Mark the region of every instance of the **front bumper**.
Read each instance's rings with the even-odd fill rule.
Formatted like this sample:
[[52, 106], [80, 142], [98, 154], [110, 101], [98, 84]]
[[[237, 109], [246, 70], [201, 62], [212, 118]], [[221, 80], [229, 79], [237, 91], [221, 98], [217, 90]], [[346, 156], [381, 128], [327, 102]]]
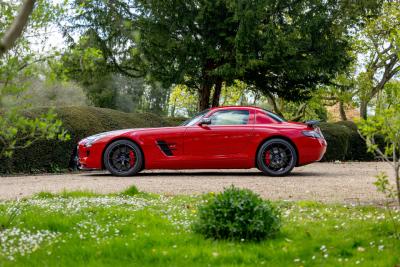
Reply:
[[78, 151], [79, 168], [82, 170], [92, 170], [101, 169], [103, 168], [102, 159], [102, 153], [103, 149], [101, 146], [94, 144], [90, 147], [86, 147], [82, 144], [79, 144], [77, 149]]

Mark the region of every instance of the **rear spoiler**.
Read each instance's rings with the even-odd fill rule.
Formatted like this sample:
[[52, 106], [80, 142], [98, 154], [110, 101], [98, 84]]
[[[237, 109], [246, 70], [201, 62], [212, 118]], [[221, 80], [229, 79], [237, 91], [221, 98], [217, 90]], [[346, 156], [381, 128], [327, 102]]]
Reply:
[[311, 120], [303, 122], [310, 128], [314, 128], [318, 126], [320, 122], [321, 121], [314, 120]]

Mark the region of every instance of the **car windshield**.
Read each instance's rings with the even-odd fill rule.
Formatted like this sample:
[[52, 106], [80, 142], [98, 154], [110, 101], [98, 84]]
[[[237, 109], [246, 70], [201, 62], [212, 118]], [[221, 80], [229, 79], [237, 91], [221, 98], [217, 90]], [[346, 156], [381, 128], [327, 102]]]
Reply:
[[182, 126], [191, 126], [198, 122], [207, 112], [208, 114], [209, 109], [205, 109], [207, 110], [204, 110], [194, 116], [194, 117], [187, 120], [180, 125]]

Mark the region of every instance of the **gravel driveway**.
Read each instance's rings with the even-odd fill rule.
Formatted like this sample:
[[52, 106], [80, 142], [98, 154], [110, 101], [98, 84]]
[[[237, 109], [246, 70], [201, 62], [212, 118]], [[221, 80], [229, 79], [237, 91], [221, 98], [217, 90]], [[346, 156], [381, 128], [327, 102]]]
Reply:
[[43, 191], [58, 192], [64, 190], [86, 190], [101, 193], [119, 192], [132, 185], [136, 185], [141, 191], [168, 194], [195, 194], [213, 191], [219, 191], [232, 184], [253, 190], [265, 198], [277, 200], [313, 200], [327, 202], [374, 203], [383, 201], [383, 196], [375, 190], [373, 183], [375, 180], [374, 176], [381, 171], [386, 171], [391, 175], [390, 168], [385, 163], [375, 162], [355, 162], [351, 163], [317, 163], [295, 169], [291, 175], [286, 177], [267, 177], [263, 175], [256, 169], [246, 170], [208, 170], [176, 171], [146, 171], [135, 177], [126, 177], [122, 178], [110, 176], [107, 172], [90, 172], [55, 175], [21, 176], [0, 177], [0, 199], [13, 199], [28, 196]]

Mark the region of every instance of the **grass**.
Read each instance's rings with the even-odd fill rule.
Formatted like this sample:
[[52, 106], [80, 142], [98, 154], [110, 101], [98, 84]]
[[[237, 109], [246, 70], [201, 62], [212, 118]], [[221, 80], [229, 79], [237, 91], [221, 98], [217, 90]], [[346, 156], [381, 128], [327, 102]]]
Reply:
[[[207, 239], [191, 231], [191, 224], [196, 218], [197, 207], [207, 198], [182, 196], [170, 197], [140, 193], [131, 188], [125, 194], [113, 195], [98, 195], [88, 192], [64, 192], [60, 194], [41, 193], [32, 198], [16, 202], [12, 201], [0, 202], [0, 266], [193, 266], [364, 266], [395, 266], [400, 263], [400, 241], [393, 237], [392, 226], [384, 210], [374, 207], [369, 207], [338, 205], [326, 205], [313, 202], [283, 202], [277, 203], [282, 212], [283, 228], [276, 238], [258, 243], [219, 241]], [[396, 220], [400, 223], [400, 213], [396, 212]]]

